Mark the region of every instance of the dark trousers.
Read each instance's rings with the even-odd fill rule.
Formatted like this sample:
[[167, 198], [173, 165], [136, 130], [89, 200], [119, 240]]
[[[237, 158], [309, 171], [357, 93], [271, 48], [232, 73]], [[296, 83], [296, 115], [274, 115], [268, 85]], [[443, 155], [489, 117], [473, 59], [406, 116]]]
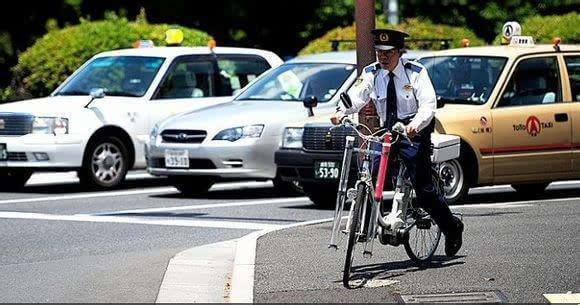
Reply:
[[[416, 193], [419, 206], [426, 210], [437, 224], [443, 233], [447, 235], [448, 231], [456, 229], [457, 221], [451, 212], [445, 199], [442, 194], [438, 195], [433, 184], [432, 177], [432, 166], [430, 158], [430, 146], [431, 144], [430, 135], [433, 129], [430, 125], [413, 139], [413, 146], [407, 139], [400, 139], [391, 149], [390, 162], [398, 155], [404, 163]], [[374, 156], [373, 161], [373, 173], [375, 177], [378, 173], [380, 160], [380, 156]], [[392, 177], [394, 161], [389, 163], [389, 172], [386, 179]], [[376, 143], [372, 143], [371, 149], [381, 151], [381, 144]]]

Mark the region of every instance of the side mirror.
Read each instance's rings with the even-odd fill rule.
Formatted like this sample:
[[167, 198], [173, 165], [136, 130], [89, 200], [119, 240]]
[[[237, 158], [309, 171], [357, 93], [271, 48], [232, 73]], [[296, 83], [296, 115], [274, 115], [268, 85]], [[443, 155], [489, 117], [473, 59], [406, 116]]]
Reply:
[[102, 88], [95, 88], [90, 91], [90, 95], [92, 99], [101, 98], [105, 97], [105, 90]]
[[443, 99], [442, 100], [441, 96], [437, 96], [436, 101], [437, 99], [437, 109], [444, 107], [445, 103]]
[[352, 107], [352, 102], [349, 96], [349, 95], [344, 92], [340, 94], [340, 98], [344, 106], [348, 109]]
[[317, 106], [318, 102], [318, 100], [316, 96], [308, 96], [303, 100], [303, 104], [305, 108], [307, 108], [309, 117], [314, 116], [313, 110], [312, 108]]

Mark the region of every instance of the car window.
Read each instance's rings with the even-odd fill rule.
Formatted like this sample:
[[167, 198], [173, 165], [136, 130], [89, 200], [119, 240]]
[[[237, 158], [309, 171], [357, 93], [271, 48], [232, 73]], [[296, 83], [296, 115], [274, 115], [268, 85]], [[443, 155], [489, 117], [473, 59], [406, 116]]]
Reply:
[[331, 99], [335, 95], [337, 91], [354, 71], [354, 65], [346, 64], [314, 63], [296, 63], [292, 64], [286, 64], [276, 68], [267, 75], [259, 80], [237, 97], [237, 100], [269, 100], [300, 101], [310, 96], [315, 96], [319, 102], [325, 102]]
[[156, 99], [200, 98], [216, 96], [217, 89], [216, 82], [216, 75], [213, 60], [199, 56], [186, 56], [177, 58], [167, 73], [157, 93]]
[[573, 101], [580, 101], [580, 56], [566, 56], [565, 59], [566, 65], [568, 72], [571, 91]]
[[550, 104], [562, 100], [560, 76], [556, 57], [542, 57], [536, 58], [524, 59], [518, 63], [504, 92], [501, 97], [498, 107]]
[[496, 84], [500, 74], [503, 71], [507, 58], [503, 57], [469, 56], [437, 56], [420, 58], [418, 61], [425, 66], [431, 79], [437, 95], [442, 98], [448, 103], [475, 104], [484, 104], [488, 99]]
[[139, 97], [144, 95], [149, 87], [153, 79], [164, 61], [164, 58], [152, 57], [128, 56], [111, 56], [97, 58], [90, 62], [56, 93], [56, 95], [88, 95], [92, 90], [99, 89], [104, 89], [106, 95], [117, 96], [134, 96]]
[[220, 95], [225, 96], [232, 95], [245, 86], [259, 75], [267, 70], [271, 67], [266, 60], [257, 56], [246, 56], [224, 55], [219, 55], [217, 60], [221, 84]]

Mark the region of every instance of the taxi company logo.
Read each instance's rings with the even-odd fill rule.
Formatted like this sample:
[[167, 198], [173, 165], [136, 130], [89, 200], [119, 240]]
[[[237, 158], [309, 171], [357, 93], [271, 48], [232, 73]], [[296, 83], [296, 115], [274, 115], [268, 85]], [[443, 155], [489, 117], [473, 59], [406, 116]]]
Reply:
[[389, 36], [385, 33], [381, 33], [379, 36], [379, 40], [382, 42], [387, 42], [389, 40]]
[[482, 126], [486, 126], [488, 123], [488, 121], [486, 117], [483, 116], [480, 118], [480, 122]]
[[5, 129], [5, 121], [1, 119], [0, 120], [0, 129]]
[[524, 131], [524, 130], [530, 135], [534, 137], [538, 135], [543, 129], [549, 128], [553, 128], [553, 122], [542, 122], [535, 116], [530, 116], [526, 121], [525, 125], [521, 124], [513, 125], [514, 131]]

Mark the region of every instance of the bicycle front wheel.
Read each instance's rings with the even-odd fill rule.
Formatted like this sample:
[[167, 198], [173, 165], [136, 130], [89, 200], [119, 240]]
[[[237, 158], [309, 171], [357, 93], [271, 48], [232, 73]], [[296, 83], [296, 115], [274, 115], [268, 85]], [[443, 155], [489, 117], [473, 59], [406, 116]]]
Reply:
[[412, 228], [408, 231], [408, 235], [405, 240], [404, 247], [409, 258], [415, 263], [422, 264], [431, 261], [440, 241], [441, 233], [440, 229], [427, 212], [420, 208], [410, 208], [408, 219], [409, 224]]
[[359, 238], [361, 232], [360, 228], [362, 221], [361, 217], [362, 217], [361, 211], [363, 206], [365, 202], [368, 197], [366, 184], [360, 183], [357, 188], [357, 195], [355, 200], [352, 204], [354, 205], [351, 217], [350, 226], [348, 229], [349, 234], [346, 253], [346, 257], [344, 266], [343, 279], [343, 284], [346, 288], [350, 287], [349, 283], [354, 255], [355, 246]]

